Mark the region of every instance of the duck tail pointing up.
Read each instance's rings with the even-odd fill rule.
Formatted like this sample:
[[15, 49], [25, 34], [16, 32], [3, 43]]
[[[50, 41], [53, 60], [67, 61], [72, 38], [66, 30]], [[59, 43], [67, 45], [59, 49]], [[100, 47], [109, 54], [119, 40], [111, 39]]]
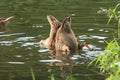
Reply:
[[14, 16], [13, 16], [6, 18], [5, 21], [6, 22], [14, 18]]

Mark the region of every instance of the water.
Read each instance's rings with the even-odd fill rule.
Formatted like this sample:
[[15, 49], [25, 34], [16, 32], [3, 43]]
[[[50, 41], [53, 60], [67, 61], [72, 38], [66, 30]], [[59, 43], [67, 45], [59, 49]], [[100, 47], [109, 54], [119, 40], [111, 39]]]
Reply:
[[[14, 16], [14, 19], [13, 19], [5, 30], [0, 31], [0, 80], [32, 80], [31, 72], [30, 69], [32, 68], [36, 78], [36, 80], [50, 80], [50, 76], [53, 74], [56, 80], [65, 80], [68, 76], [72, 76], [77, 80], [104, 80], [104, 76], [99, 73], [99, 69], [94, 67], [87, 68], [87, 66], [90, 60], [91, 60], [104, 50], [106, 44], [103, 40], [108, 40], [108, 41], [112, 39], [112, 34], [118, 35], [117, 34], [117, 24], [114, 22], [110, 23], [110, 25], [106, 26], [106, 25], [108, 18], [104, 15], [97, 14], [97, 11], [102, 7], [106, 8], [113, 7], [120, 1], [118, 0], [100, 0], [102, 1], [94, 0], [90, 0], [92, 1], [86, 0], [53, 0], [1, 0], [0, 7], [0, 17], [5, 17]], [[49, 14], [53, 15], [62, 22], [63, 21], [65, 17], [73, 15], [72, 16], [72, 28], [80, 41], [89, 43], [92, 48], [93, 46], [94, 50], [93, 51], [89, 51], [85, 48], [84, 47], [82, 52], [78, 52], [72, 56], [68, 56], [59, 54], [61, 52], [56, 52], [56, 56], [54, 51], [50, 51], [47, 49], [40, 49], [38, 42], [42, 39], [44, 39], [48, 37], [49, 33], [49, 28], [50, 30], [49, 24], [46, 18]]]

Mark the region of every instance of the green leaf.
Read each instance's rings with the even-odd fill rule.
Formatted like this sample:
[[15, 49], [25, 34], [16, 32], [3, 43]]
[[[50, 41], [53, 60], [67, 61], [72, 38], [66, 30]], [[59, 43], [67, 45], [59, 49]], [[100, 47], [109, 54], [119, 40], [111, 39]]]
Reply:
[[55, 80], [54, 75], [52, 73], [51, 80]]
[[30, 67], [32, 78], [32, 80], [36, 80], [35, 77], [33, 69]]

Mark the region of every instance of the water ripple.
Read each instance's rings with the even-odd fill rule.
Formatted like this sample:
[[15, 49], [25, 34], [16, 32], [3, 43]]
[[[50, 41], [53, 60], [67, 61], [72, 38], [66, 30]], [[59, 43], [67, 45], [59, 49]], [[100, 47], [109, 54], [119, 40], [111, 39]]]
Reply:
[[100, 36], [89, 35], [91, 36], [83, 35], [82, 35], [78, 37], [81, 39], [94, 39], [92, 38], [99, 39], [106, 39], [108, 37]]
[[33, 46], [35, 43], [28, 42], [21, 45], [25, 47], [26, 46]]
[[3, 46], [11, 46], [13, 42], [14, 41], [0, 41], [0, 45]]
[[25, 62], [8, 62], [6, 63], [13, 64], [25, 64]]
[[60, 60], [52, 59], [54, 60], [38, 60], [41, 62], [63, 62]]
[[48, 49], [42, 49], [38, 50], [38, 52], [48, 52], [50, 50]]
[[34, 39], [36, 37], [20, 37], [16, 39], [15, 42], [24, 41], [26, 41]]
[[0, 37], [5, 37], [10, 36], [19, 35], [26, 34], [24, 33], [14, 33], [12, 34], [6, 34], [0, 35]]

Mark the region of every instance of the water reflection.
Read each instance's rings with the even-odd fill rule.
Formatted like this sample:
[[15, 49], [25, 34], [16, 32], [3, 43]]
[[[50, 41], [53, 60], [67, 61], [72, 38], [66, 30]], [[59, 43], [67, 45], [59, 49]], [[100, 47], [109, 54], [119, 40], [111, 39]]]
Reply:
[[[100, 49], [97, 48], [99, 47], [94, 46], [94, 50], [92, 51], [86, 50], [88, 49], [83, 48], [83, 51], [79, 52], [75, 54], [72, 54], [68, 52], [56, 51], [50, 51], [49, 52], [50, 55], [48, 57], [49, 59], [44, 60], [46, 59], [38, 60], [43, 63], [48, 63], [46, 64], [50, 66], [49, 68], [48, 66], [48, 71], [50, 74], [54, 74], [56, 79], [56, 76], [58, 76], [58, 74], [55, 73], [58, 72], [59, 72], [59, 77], [60, 76], [62, 80], [65, 80], [69, 78], [74, 78], [75, 74], [74, 72], [73, 74], [73, 69], [75, 69], [77, 65], [86, 65], [84, 64], [88, 63], [88, 61], [99, 55], [100, 52], [101, 54], [102, 50]], [[43, 53], [47, 51], [48, 53], [48, 50], [44, 49], [41, 49], [40, 50], [41, 53], [42, 51], [43, 50]], [[83, 71], [87, 71], [87, 70], [86, 68], [88, 67], [84, 68], [85, 70]], [[79, 68], [81, 67], [83, 66], [79, 66]], [[93, 72], [92, 73], [93, 75]]]
[[0, 26], [0, 32], [9, 32], [10, 31], [9, 28], [8, 28], [5, 26]]
[[[71, 53], [69, 53], [58, 51], [51, 51], [50, 55], [51, 54], [49, 57], [51, 60], [59, 60], [56, 62], [51, 62], [50, 61], [49, 66], [54, 66], [58, 67], [61, 73], [62, 80], [66, 80], [67, 78], [72, 76], [73, 74], [72, 75], [72, 70], [74, 66], [76, 61], [72, 59], [71, 58], [72, 55], [66, 55]], [[48, 72], [51, 72], [53, 70], [49, 69]], [[54, 74], [54, 73], [53, 72], [53, 74]]]

